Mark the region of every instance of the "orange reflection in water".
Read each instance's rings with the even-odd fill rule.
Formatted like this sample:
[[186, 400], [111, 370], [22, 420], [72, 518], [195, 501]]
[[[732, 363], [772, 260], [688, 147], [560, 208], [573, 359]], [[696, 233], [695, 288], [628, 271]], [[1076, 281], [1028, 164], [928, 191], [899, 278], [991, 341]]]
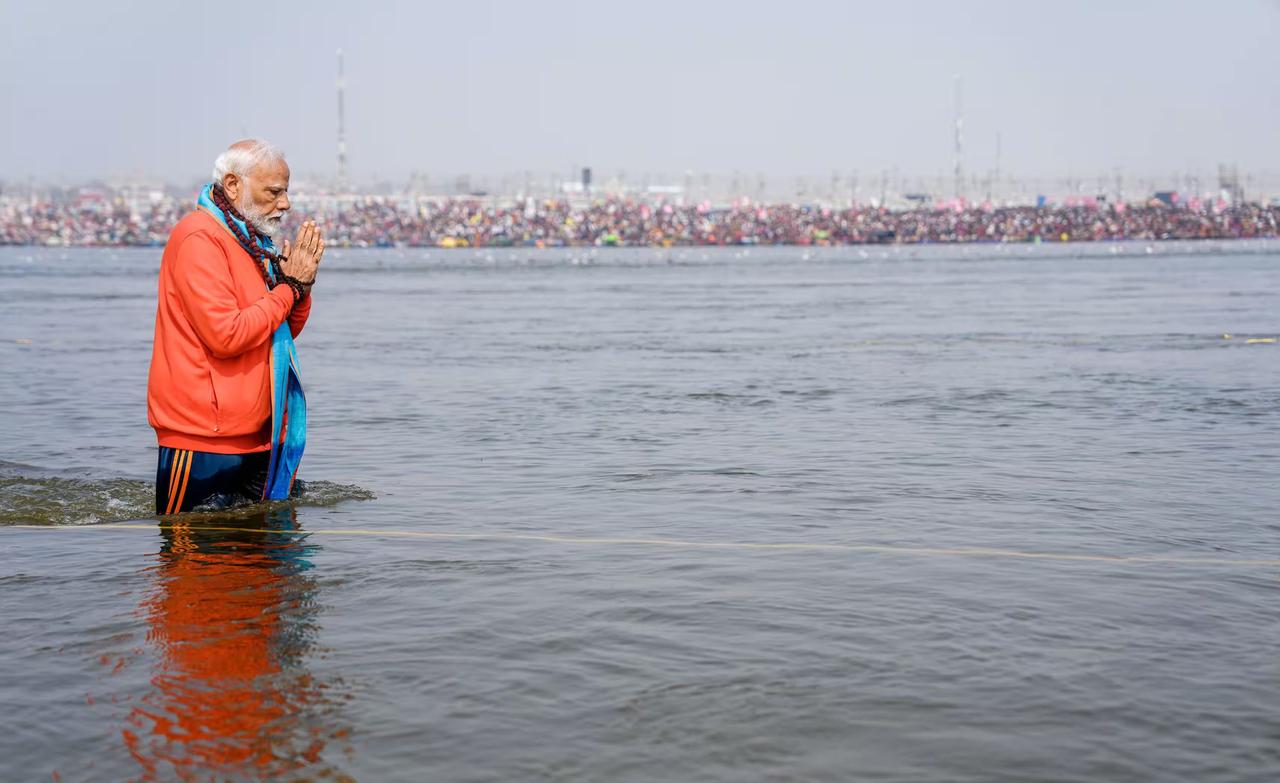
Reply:
[[[143, 768], [140, 780], [275, 779], [286, 777], [349, 779], [321, 759], [327, 743], [346, 737], [347, 730], [333, 726], [336, 716], [334, 684], [319, 684], [305, 666], [314, 644], [317, 587], [306, 556], [311, 549], [298, 529], [292, 507], [243, 517], [183, 522], [164, 530], [155, 588], [141, 606], [149, 625], [148, 638], [160, 660], [149, 691], [130, 714], [122, 736], [129, 751]], [[232, 526], [258, 530], [214, 529]]]

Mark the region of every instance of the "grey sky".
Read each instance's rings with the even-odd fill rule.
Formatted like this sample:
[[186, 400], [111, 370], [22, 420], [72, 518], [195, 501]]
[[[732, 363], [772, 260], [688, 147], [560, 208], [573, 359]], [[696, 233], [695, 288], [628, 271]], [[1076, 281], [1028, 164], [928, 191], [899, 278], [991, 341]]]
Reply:
[[1002, 170], [1024, 174], [1209, 171], [1220, 161], [1238, 163], [1242, 171], [1276, 171], [1280, 123], [1280, 5], [1275, 0], [1056, 2], [696, 2], [370, 2], [0, 2], [0, 179], [72, 179], [139, 174], [180, 182], [204, 176], [216, 152], [243, 134], [267, 137], [285, 148], [296, 171], [328, 175], [335, 168], [335, 49], [346, 51], [349, 161], [353, 177], [402, 179], [415, 170], [438, 176], [555, 170], [590, 164], [603, 173], [710, 171], [778, 175], [897, 169], [927, 176], [951, 172], [953, 73], [964, 78], [966, 169], [984, 171], [994, 163], [996, 132], [1002, 136]]

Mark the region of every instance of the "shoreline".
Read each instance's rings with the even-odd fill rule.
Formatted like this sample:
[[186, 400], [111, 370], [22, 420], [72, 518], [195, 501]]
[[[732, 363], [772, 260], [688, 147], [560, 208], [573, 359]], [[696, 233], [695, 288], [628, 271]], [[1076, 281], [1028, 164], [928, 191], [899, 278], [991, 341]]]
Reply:
[[[562, 251], [566, 250], [619, 251], [671, 250], [736, 251], [779, 249], [816, 251], [820, 252], [853, 249], [905, 250], [915, 248], [1005, 248], [1078, 249], [1107, 247], [1111, 249], [1147, 246], [1166, 247], [1177, 245], [1200, 248], [1213, 248], [1274, 245], [1275, 250], [1280, 251], [1280, 233], [1271, 235], [1240, 237], [1111, 237], [1098, 239], [1040, 240], [926, 240], [916, 241], [815, 243], [776, 242], [639, 244], [587, 242], [552, 244], [523, 243], [455, 244], [399, 242], [380, 244], [336, 241], [328, 247], [332, 250], [416, 250], [461, 252], [466, 251]], [[165, 242], [0, 242], [0, 249], [92, 250], [110, 249], [163, 249]]]
[[[730, 208], [611, 200], [582, 205], [557, 200], [506, 206], [463, 201], [424, 204], [371, 199], [351, 204], [298, 201], [280, 235], [287, 238], [302, 215], [322, 225], [328, 247], [490, 248], [591, 247], [845, 247], [982, 244], [1045, 245], [1127, 241], [1152, 242], [1280, 238], [1280, 205], [1259, 203], [1105, 204], [1022, 207], [959, 206], [953, 209], [894, 210], [857, 206], [841, 208], [799, 204], [741, 204]], [[171, 200], [146, 207], [124, 203], [15, 205], [0, 208], [0, 245], [120, 247], [164, 245], [173, 226], [190, 210], [187, 204]]]

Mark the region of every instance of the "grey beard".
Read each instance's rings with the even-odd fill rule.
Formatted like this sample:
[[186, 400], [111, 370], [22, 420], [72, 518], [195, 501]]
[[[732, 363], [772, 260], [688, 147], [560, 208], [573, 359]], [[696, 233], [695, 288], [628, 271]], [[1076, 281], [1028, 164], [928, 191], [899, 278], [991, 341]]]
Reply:
[[283, 225], [283, 217], [271, 219], [263, 218], [250, 218], [250, 221], [256, 229], [270, 238], [273, 242], [277, 241], [282, 231]]
[[283, 227], [283, 215], [275, 218], [271, 218], [250, 204], [241, 204], [236, 206], [248, 223], [258, 231], [267, 236], [274, 242], [278, 239]]

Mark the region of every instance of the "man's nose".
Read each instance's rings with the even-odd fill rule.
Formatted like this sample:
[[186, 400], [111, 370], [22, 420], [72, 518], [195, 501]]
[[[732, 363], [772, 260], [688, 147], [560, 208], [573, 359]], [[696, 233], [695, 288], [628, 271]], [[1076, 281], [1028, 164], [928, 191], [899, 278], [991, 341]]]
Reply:
[[276, 203], [276, 208], [281, 211], [288, 211], [291, 207], [291, 203], [287, 194], [288, 193], [282, 193]]

